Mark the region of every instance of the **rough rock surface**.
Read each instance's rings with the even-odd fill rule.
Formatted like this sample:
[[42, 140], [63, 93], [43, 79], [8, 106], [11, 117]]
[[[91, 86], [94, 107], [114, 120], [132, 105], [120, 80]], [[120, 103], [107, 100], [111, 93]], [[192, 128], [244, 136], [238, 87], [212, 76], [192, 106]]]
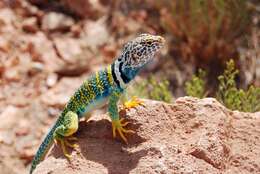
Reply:
[[90, 121], [86, 122], [82, 121], [76, 136], [78, 139], [79, 148], [72, 152], [72, 158], [70, 163], [63, 157], [60, 147], [55, 145], [51, 150], [47, 158], [35, 169], [35, 174], [45, 174], [49, 173], [56, 174], [60, 173], [69, 174], [89, 173], [100, 174], [106, 173], [113, 174], [140, 173], [182, 173], [186, 174], [190, 173], [208, 173], [212, 174], [216, 173], [260, 173], [260, 113], [249, 114], [249, 113], [232, 112], [224, 107], [214, 99], [210, 98], [206, 98], [201, 100], [189, 97], [178, 98], [173, 104], [145, 100], [145, 106], [140, 106], [134, 109], [127, 111], [121, 111], [120, 116], [131, 122], [127, 127], [137, 132], [128, 136], [129, 143], [127, 146], [118, 139], [113, 141], [110, 122], [107, 115], [99, 116], [94, 116]]

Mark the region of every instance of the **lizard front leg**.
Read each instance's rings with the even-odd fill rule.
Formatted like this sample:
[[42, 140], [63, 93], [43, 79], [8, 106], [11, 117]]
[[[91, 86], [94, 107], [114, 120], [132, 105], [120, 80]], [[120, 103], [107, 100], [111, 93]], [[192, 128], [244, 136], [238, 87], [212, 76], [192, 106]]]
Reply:
[[123, 104], [124, 109], [128, 110], [129, 109], [134, 108], [140, 105], [144, 106], [144, 102], [139, 99], [135, 96], [133, 96], [129, 101], [125, 101]]
[[[67, 158], [70, 158], [70, 156], [67, 151], [66, 148], [66, 146], [74, 148], [78, 147], [77, 146], [76, 144], [71, 144], [67, 141], [70, 140], [74, 140], [77, 138], [75, 137], [69, 137], [70, 136], [76, 132], [78, 128], [78, 115], [75, 113], [71, 111], [68, 111], [65, 115], [63, 121], [62, 119], [62, 124], [55, 129], [54, 134], [54, 139], [58, 141], [60, 141], [63, 153]], [[67, 136], [68, 138], [66, 139]]]
[[113, 135], [114, 139], [116, 136], [116, 132], [117, 130], [120, 136], [124, 141], [125, 143], [129, 143], [128, 142], [124, 134], [125, 133], [134, 133], [134, 131], [132, 130], [128, 130], [124, 128], [123, 127], [127, 125], [129, 122], [122, 123], [124, 119], [119, 119], [119, 116], [117, 104], [121, 94], [122, 93], [118, 91], [114, 91], [109, 98], [108, 109], [109, 115], [112, 121], [112, 127]]

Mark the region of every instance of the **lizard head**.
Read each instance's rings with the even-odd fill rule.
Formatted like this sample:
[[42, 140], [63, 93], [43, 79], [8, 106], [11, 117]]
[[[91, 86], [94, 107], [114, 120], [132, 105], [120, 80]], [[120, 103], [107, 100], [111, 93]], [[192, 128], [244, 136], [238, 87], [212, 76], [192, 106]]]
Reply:
[[149, 34], [141, 34], [141, 35], [125, 44], [123, 51], [120, 57], [124, 60], [121, 60], [125, 63], [123, 64], [124, 68], [130, 67], [133, 68], [139, 68], [143, 66], [147, 63], [154, 57], [155, 53], [159, 51], [162, 46], [163, 46], [165, 41], [163, 37]]
[[152, 60], [154, 56], [163, 46], [165, 42], [165, 40], [163, 37], [149, 34], [142, 34], [125, 44], [123, 50], [120, 55], [116, 60], [114, 64], [118, 67], [119, 72], [126, 78], [129, 79], [125, 81], [129, 81], [132, 80], [142, 67]]

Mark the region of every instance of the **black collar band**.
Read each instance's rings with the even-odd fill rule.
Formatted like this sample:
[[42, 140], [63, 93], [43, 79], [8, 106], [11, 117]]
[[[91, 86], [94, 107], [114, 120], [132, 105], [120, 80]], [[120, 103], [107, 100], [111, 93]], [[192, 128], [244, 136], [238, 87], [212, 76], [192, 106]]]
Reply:
[[119, 67], [119, 69], [120, 75], [122, 79], [125, 84], [130, 82], [131, 79], [130, 79], [126, 76], [122, 70], [123, 62], [120, 62]]
[[111, 69], [112, 73], [112, 76], [114, 80], [114, 81], [119, 88], [120, 86], [121, 88], [120, 83], [117, 78], [115, 72], [115, 64], [113, 63], [111, 68], [112, 70]]

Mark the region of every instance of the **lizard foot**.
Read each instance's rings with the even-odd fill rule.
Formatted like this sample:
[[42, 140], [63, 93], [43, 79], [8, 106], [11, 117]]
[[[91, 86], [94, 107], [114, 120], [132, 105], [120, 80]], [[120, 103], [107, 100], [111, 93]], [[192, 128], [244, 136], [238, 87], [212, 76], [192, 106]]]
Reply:
[[77, 151], [78, 151], [77, 148], [80, 147], [76, 144], [72, 144], [68, 141], [74, 141], [78, 139], [75, 137], [68, 137], [64, 138], [60, 138], [54, 141], [57, 143], [57, 140], [60, 141], [62, 150], [65, 157], [69, 160], [70, 160], [71, 156], [68, 152], [66, 146], [74, 149]]
[[69, 161], [71, 159], [71, 155], [69, 155], [68, 151], [67, 153], [66, 145], [68, 145], [64, 142], [67, 142], [63, 139], [58, 140], [61, 142], [61, 147], [64, 155]]
[[125, 133], [136, 133], [132, 130], [128, 130], [124, 128], [122, 128], [128, 124], [130, 123], [128, 122], [122, 123], [124, 120], [124, 118], [119, 119], [121, 120], [113, 120], [112, 123], [113, 136], [115, 139], [116, 135], [116, 130], [117, 130], [120, 136], [124, 141], [127, 145], [128, 143], [128, 142], [124, 134]]
[[130, 99], [132, 100], [126, 101], [123, 105], [125, 110], [126, 108], [127, 110], [132, 108], [136, 108], [135, 107], [140, 105], [144, 106], [144, 102], [139, 99], [135, 96]]

